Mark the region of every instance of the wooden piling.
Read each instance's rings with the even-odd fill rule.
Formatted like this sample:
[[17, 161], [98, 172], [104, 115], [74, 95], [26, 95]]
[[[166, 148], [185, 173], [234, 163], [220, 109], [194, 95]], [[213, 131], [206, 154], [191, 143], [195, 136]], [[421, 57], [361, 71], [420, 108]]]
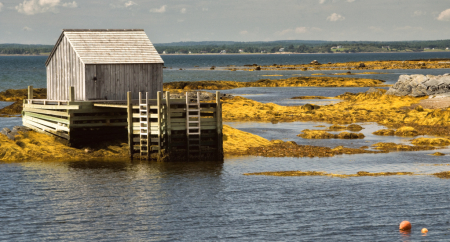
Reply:
[[129, 153], [130, 157], [133, 157], [133, 112], [132, 95], [130, 91], [128, 91], [127, 94], [127, 112], [128, 116], [127, 120], [128, 130], [128, 137]]
[[170, 152], [171, 150], [171, 123], [170, 99], [170, 92], [168, 91], [166, 91], [166, 134], [167, 140], [166, 138], [167, 144], [167, 151]]
[[220, 92], [218, 91], [216, 91], [216, 115], [217, 121], [216, 119], [217, 129], [217, 155], [220, 157], [224, 156], [223, 155], [223, 139], [222, 128], [223, 130], [222, 123], [222, 110], [220, 96]]
[[28, 86], [28, 99], [33, 99], [33, 86]]
[[161, 156], [161, 135], [162, 131], [161, 127], [162, 121], [162, 93], [163, 92], [159, 91], [157, 93], [157, 111], [158, 123], [157, 121], [158, 127], [158, 155]]

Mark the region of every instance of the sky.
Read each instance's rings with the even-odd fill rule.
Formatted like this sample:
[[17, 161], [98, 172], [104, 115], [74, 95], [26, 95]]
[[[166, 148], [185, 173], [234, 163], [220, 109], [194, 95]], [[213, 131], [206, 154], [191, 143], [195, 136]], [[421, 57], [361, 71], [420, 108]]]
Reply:
[[0, 43], [43, 44], [54, 44], [63, 29], [144, 29], [153, 43], [166, 43], [184, 41], [261, 41], [286, 40], [375, 41], [427, 40], [450, 39], [450, 0], [276, 0], [155, 0], [0, 0]]

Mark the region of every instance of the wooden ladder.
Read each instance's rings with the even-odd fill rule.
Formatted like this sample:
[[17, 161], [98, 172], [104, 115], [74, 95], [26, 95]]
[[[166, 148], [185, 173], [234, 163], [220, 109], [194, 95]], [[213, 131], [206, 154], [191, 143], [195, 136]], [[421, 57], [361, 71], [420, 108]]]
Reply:
[[200, 110], [201, 112], [200, 103], [200, 97], [199, 92], [196, 92], [196, 97], [192, 98], [193, 99], [189, 98], [189, 94], [187, 91], [186, 96], [186, 126], [188, 158], [195, 154], [200, 156], [201, 146], [201, 117]]
[[140, 134], [140, 155], [141, 159], [145, 157], [149, 158], [150, 154], [151, 142], [151, 130], [149, 110], [149, 104], [148, 93], [147, 91], [145, 97], [144, 101], [142, 98], [142, 94], [140, 91], [139, 94], [139, 112]]

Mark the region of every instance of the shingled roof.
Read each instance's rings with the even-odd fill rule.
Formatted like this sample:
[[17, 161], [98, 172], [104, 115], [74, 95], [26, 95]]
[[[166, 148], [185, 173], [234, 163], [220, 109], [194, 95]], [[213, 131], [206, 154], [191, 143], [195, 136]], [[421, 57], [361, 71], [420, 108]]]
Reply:
[[45, 65], [47, 66], [61, 41], [65, 36], [75, 52], [84, 64], [115, 64], [150, 63], [164, 63], [164, 62], [150, 41], [143, 29], [64, 29], [47, 60]]

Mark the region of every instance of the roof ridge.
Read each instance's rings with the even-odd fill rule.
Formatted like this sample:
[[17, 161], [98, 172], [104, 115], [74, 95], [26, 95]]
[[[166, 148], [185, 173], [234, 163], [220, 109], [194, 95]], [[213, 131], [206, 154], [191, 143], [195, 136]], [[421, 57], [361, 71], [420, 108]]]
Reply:
[[63, 32], [111, 32], [128, 31], [144, 31], [144, 29], [63, 29]]

